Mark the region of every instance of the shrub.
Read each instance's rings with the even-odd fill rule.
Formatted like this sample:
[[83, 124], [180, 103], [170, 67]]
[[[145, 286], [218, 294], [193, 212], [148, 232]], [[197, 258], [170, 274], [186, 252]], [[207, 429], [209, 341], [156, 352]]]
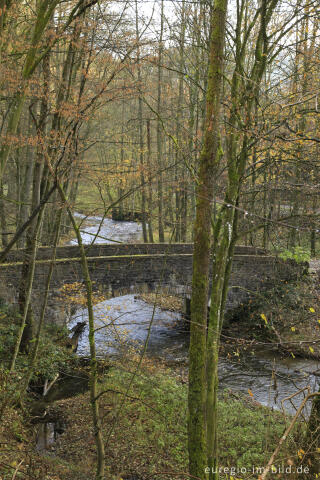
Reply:
[[309, 262], [311, 257], [310, 258], [310, 253], [302, 247], [298, 246], [297, 246], [292, 249], [294, 250], [287, 250], [287, 249], [282, 251], [279, 256], [284, 260], [291, 259], [295, 260], [298, 263]]

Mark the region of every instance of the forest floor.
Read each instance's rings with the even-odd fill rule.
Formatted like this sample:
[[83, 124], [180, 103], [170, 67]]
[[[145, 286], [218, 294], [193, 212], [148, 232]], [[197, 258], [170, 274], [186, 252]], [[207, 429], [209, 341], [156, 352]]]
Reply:
[[[187, 480], [187, 442], [187, 385], [163, 365], [146, 360], [136, 376], [131, 389], [127, 391], [128, 384], [135, 369], [137, 359], [132, 358], [111, 368], [108, 374], [100, 378], [100, 390], [106, 392], [101, 396], [100, 413], [102, 417], [106, 450], [107, 480]], [[46, 413], [63, 421], [65, 430], [46, 451], [37, 452], [35, 447], [37, 427], [29, 413], [16, 409], [9, 409], [1, 426], [0, 435], [1, 456], [0, 463], [0, 479], [11, 480], [16, 470], [16, 478], [31, 478], [35, 480], [94, 480], [96, 453], [92, 426], [89, 394], [85, 393], [72, 398], [57, 401], [47, 406]], [[283, 432], [286, 422], [282, 414], [256, 404], [254, 400], [225, 392], [219, 402], [219, 427], [220, 461], [224, 468], [243, 468], [242, 473], [233, 472], [233, 478], [241, 479], [252, 478], [252, 466], [263, 466], [267, 463]], [[302, 448], [301, 429], [299, 435], [293, 434], [279, 456], [279, 465], [301, 465], [302, 459], [297, 454]], [[231, 479], [230, 470], [221, 479]], [[272, 477], [279, 479], [284, 477], [279, 474]]]

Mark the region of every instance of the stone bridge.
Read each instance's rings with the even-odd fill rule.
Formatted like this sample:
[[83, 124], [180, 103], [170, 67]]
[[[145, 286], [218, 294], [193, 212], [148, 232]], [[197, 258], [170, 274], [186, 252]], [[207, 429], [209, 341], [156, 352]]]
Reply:
[[[186, 295], [190, 294], [192, 270], [192, 260], [193, 244], [99, 244], [86, 247], [87, 256], [92, 280], [96, 288], [116, 296], [130, 292], [150, 291], [159, 286], [168, 288], [171, 292]], [[242, 246], [236, 246], [227, 302], [227, 309], [232, 309], [244, 302], [258, 290], [271, 288], [274, 284], [292, 279], [302, 274], [305, 267], [290, 261], [284, 261], [257, 248]], [[77, 282], [83, 282], [79, 250], [78, 246], [63, 246], [57, 248], [56, 260], [51, 285], [50, 301], [51, 307], [58, 301], [59, 289], [65, 284], [71, 284]], [[15, 250], [8, 255], [6, 263], [0, 264], [0, 282], [1, 288], [9, 288], [13, 291], [17, 291], [24, 254], [24, 250]], [[52, 251], [51, 247], [39, 247], [38, 252], [35, 273], [33, 295], [35, 300], [39, 299], [45, 287]]]

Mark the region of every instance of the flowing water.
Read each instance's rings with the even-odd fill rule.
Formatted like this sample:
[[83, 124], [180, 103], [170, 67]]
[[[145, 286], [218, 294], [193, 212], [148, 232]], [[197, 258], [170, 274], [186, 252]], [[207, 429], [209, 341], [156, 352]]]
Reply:
[[[147, 352], [149, 356], [164, 358], [167, 363], [180, 367], [186, 367], [188, 358], [188, 334], [185, 330], [180, 314], [172, 312], [164, 311], [157, 307], [153, 313], [153, 306], [142, 301], [132, 294], [110, 299], [100, 303], [94, 307], [95, 318], [97, 355], [101, 356], [108, 355], [120, 355], [127, 352], [131, 348], [135, 350], [142, 347], [150, 330]], [[311, 360], [282, 358], [275, 352], [268, 352], [260, 350], [255, 350], [248, 353], [236, 355], [230, 359], [220, 358], [219, 369], [220, 387], [230, 389], [235, 392], [242, 392], [248, 394], [249, 389], [252, 393], [255, 400], [271, 407], [281, 408], [281, 400], [309, 384], [313, 390], [317, 385], [317, 371], [320, 367], [319, 363]], [[89, 356], [88, 328], [79, 340], [78, 349], [79, 355]], [[85, 308], [77, 311], [70, 326], [74, 325], [80, 321], [87, 321], [87, 312]], [[297, 405], [301, 400], [302, 394], [293, 402]], [[288, 401], [285, 407], [292, 412], [292, 407]]]
[[[74, 213], [74, 216], [80, 220], [81, 224], [81, 233], [83, 244], [89, 244], [94, 241], [95, 244], [108, 243], [137, 243], [142, 241], [142, 225], [135, 222], [123, 222], [115, 221], [109, 218], [105, 218], [98, 216], [89, 217], [79, 213]], [[74, 239], [69, 242], [70, 245], [77, 245], [77, 240]]]
[[[188, 335], [183, 327], [183, 323], [179, 313], [164, 311], [147, 304], [133, 294], [109, 299], [94, 306], [95, 313], [97, 354], [101, 356], [106, 355], [117, 355], [132, 349], [141, 348], [149, 335], [147, 354], [152, 356], [159, 357], [174, 365], [186, 366], [188, 355]], [[230, 389], [235, 392], [252, 393], [256, 401], [274, 408], [281, 408], [281, 400], [309, 385], [312, 390], [318, 387], [318, 372], [320, 372], [320, 362], [304, 359], [283, 358], [276, 352], [260, 350], [238, 355], [236, 353], [231, 359], [221, 358], [219, 366], [220, 387]], [[98, 237], [97, 242], [102, 243], [116, 240], [126, 242], [141, 240], [141, 226], [133, 222], [117, 222], [106, 218], [102, 223], [99, 235], [103, 238]], [[90, 243], [102, 220], [98, 217], [88, 217], [81, 235], [85, 244]], [[88, 334], [87, 329], [79, 340], [78, 351], [79, 355], [89, 356]], [[81, 321], [87, 321], [87, 314], [86, 309], [79, 309], [72, 318], [70, 327]], [[294, 404], [298, 405], [302, 398], [302, 394], [295, 399]], [[292, 412], [293, 408], [290, 402], [286, 402], [286, 408]]]

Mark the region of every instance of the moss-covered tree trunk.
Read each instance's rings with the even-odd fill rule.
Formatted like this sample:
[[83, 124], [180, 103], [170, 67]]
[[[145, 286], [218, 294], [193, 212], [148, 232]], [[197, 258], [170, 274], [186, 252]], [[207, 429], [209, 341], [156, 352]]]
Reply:
[[315, 396], [312, 405], [311, 413], [309, 418], [307, 432], [305, 440], [305, 449], [307, 453], [307, 458], [310, 465], [310, 478], [317, 478], [315, 474], [318, 474], [320, 470], [320, 455], [319, 451], [320, 443], [320, 389], [319, 392], [319, 396]]
[[209, 272], [211, 239], [211, 218], [213, 198], [213, 189], [216, 167], [219, 160], [219, 125], [220, 99], [223, 75], [223, 62], [227, 0], [216, 0], [211, 18], [210, 57], [209, 61], [206, 116], [203, 148], [199, 160], [199, 172], [196, 199], [196, 217], [194, 231], [194, 244], [190, 334], [189, 373], [189, 393], [188, 404], [189, 408], [188, 429], [189, 467], [190, 474], [200, 479], [204, 479], [207, 462], [206, 415], [206, 400], [207, 394], [206, 383], [206, 340]]
[[[253, 124], [252, 117], [253, 108], [259, 93], [259, 87], [265, 71], [268, 57], [273, 47], [268, 46], [267, 26], [279, 0], [262, 0], [261, 6], [249, 24], [245, 15], [245, 0], [237, 5], [235, 68], [231, 84], [231, 107], [227, 129], [226, 142], [227, 182], [224, 202], [214, 219], [211, 218], [212, 188], [215, 172], [220, 164], [218, 126], [219, 99], [222, 77], [222, 60], [227, 0], [218, 0], [215, 4], [212, 14], [209, 72], [207, 86], [207, 107], [203, 148], [200, 158], [199, 183], [197, 193], [197, 209], [195, 229], [195, 242], [192, 301], [191, 306], [190, 380], [189, 397], [189, 439], [190, 473], [201, 479], [205, 478], [204, 470], [205, 466], [209, 467], [211, 480], [218, 479], [217, 401], [219, 344], [232, 261], [241, 188], [246, 165], [250, 151], [250, 130]], [[212, 278], [211, 303], [207, 337], [206, 339], [208, 273], [211, 219], [214, 223], [213, 234], [212, 257], [213, 264]], [[260, 24], [254, 39], [254, 58], [246, 79], [243, 75], [246, 47], [251, 31], [259, 18]]]
[[[207, 351], [207, 439], [209, 476], [210, 480], [215, 480], [219, 479], [218, 467], [217, 412], [218, 375], [218, 366], [219, 346], [229, 279], [230, 278], [238, 215], [238, 207], [244, 173], [249, 155], [249, 132], [252, 125], [252, 111], [259, 93], [259, 87], [267, 65], [268, 41], [266, 29], [278, 0], [272, 1], [268, 9], [266, 0], [262, 0], [260, 14], [260, 24], [256, 41], [254, 60], [250, 74], [250, 81], [243, 84], [239, 80], [239, 72], [242, 71], [245, 50], [241, 41], [243, 8], [238, 13], [238, 19], [236, 31], [236, 67], [233, 77], [231, 95], [233, 105], [231, 109], [229, 123], [231, 127], [227, 137], [227, 188], [223, 206], [219, 212], [215, 221], [212, 254], [213, 261], [211, 302], [208, 326]], [[238, 116], [241, 110], [242, 118]], [[246, 25], [247, 32], [250, 27]]]

